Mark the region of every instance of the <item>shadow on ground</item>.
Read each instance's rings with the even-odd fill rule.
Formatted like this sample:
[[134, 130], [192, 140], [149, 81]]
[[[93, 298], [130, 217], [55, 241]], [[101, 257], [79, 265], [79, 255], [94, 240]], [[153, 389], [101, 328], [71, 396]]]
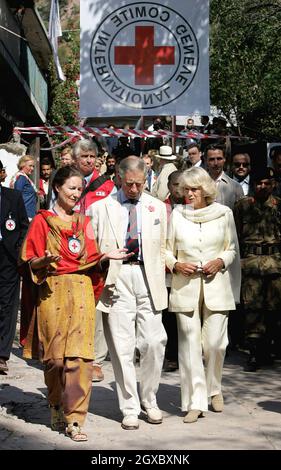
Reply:
[[279, 413], [281, 414], [281, 402], [273, 401], [260, 401], [262, 402], [257, 402], [258, 407], [259, 406], [263, 409], [267, 411], [269, 411]]

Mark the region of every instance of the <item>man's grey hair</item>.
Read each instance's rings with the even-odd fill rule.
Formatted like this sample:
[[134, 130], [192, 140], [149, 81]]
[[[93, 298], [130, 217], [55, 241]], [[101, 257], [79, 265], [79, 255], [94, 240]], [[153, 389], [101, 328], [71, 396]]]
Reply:
[[147, 174], [147, 167], [145, 162], [140, 157], [134, 156], [130, 156], [120, 161], [118, 170], [120, 178], [123, 179], [127, 171], [133, 171], [137, 170], [142, 172], [146, 178]]
[[73, 155], [75, 159], [77, 159], [82, 151], [82, 152], [86, 152], [90, 151], [95, 153], [96, 157], [98, 154], [98, 147], [96, 143], [92, 140], [88, 139], [81, 139], [74, 144], [73, 149]]

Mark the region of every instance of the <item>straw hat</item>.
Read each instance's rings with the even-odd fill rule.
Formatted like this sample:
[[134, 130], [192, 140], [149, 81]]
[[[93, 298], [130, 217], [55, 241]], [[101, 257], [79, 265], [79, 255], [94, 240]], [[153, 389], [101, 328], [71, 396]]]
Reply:
[[172, 152], [172, 147], [168, 146], [161, 146], [159, 150], [159, 153], [156, 153], [154, 156], [161, 159], [173, 161], [177, 159], [177, 158]]

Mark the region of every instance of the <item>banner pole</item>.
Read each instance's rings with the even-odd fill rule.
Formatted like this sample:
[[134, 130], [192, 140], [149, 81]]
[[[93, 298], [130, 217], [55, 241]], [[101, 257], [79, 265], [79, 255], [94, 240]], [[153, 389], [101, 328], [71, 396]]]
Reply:
[[[140, 130], [144, 130], [145, 120], [143, 115], [141, 115], [140, 122]], [[144, 144], [144, 139], [142, 136], [141, 141], [141, 146], [140, 144], [141, 150], [141, 155], [143, 154]]]
[[[176, 117], [174, 114], [172, 117], [172, 133], [175, 134], [176, 130]], [[173, 134], [172, 141], [172, 148], [174, 154], [176, 151], [176, 139]]]

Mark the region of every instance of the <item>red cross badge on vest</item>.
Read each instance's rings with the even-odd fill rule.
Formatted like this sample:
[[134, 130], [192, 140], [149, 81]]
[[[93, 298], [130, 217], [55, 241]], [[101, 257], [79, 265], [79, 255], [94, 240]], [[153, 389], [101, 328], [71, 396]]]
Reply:
[[68, 246], [69, 250], [72, 254], [76, 254], [80, 253], [81, 248], [81, 244], [79, 240], [74, 236], [68, 239]]
[[5, 226], [8, 231], [11, 231], [15, 230], [16, 226], [16, 221], [11, 218], [10, 217], [7, 221], [6, 219]]
[[130, 108], [143, 109], [151, 109], [171, 103], [184, 93], [191, 84], [197, 72], [199, 61], [199, 49], [195, 34], [186, 18], [167, 5], [150, 2], [134, 2], [119, 7], [103, 18], [91, 41], [90, 58], [92, 71], [96, 81], [105, 94], [117, 102]]

